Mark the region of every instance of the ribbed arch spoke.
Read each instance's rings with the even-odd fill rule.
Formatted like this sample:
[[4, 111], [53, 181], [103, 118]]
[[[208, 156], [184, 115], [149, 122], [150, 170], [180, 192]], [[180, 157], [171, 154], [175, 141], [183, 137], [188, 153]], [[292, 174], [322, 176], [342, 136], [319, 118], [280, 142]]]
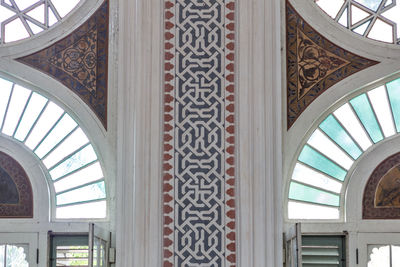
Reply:
[[22, 143], [33, 152], [48, 170], [51, 178], [50, 186], [54, 186], [56, 218], [68, 219], [102, 218], [106, 218], [106, 187], [102, 168], [89, 139], [75, 120], [59, 106], [45, 97], [19, 85], [0, 78], [0, 130], [1, 134]]
[[400, 132], [400, 78], [358, 95], [339, 107], [326, 117], [322, 121], [310, 136], [306, 143], [301, 150], [293, 170], [289, 187], [288, 198], [288, 219], [339, 219], [343, 201], [340, 199], [344, 194], [343, 186], [348, 172], [359, 157], [373, 145]]

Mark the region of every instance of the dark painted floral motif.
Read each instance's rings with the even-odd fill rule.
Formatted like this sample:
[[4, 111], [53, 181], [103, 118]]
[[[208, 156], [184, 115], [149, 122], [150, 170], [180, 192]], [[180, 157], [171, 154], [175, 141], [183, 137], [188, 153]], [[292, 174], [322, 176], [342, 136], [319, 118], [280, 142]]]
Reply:
[[369, 178], [364, 190], [363, 203], [363, 219], [400, 219], [400, 152], [387, 158], [376, 167]]
[[304, 21], [287, 0], [286, 3], [286, 23], [287, 75], [287, 129], [289, 129], [303, 112], [315, 99], [329, 88], [338, 82], [351, 75], [368, 67], [380, 63], [356, 55], [334, 44], [325, 38]]
[[19, 202], [19, 196], [18, 192], [17, 187], [11, 176], [0, 166], [0, 204], [18, 204]]
[[350, 62], [339, 57], [328, 51], [321, 48], [317, 45], [300, 30], [298, 30], [298, 73], [299, 77], [298, 82], [298, 99], [301, 99], [313, 86], [324, 78], [345, 65], [350, 63]]
[[0, 218], [33, 218], [33, 195], [30, 181], [25, 171], [17, 161], [8, 155], [0, 151]]
[[84, 85], [92, 94], [92, 95], [96, 96], [96, 85], [97, 71], [96, 67], [97, 35], [97, 31], [94, 29], [80, 39], [75, 43], [70, 46], [64, 50], [62, 50], [48, 60], [50, 64], [52, 64], [61, 70], [66, 72], [78, 82]]
[[109, 13], [108, 4], [108, 0], [105, 0], [98, 10], [89, 19], [73, 32], [65, 38], [42, 50], [33, 54], [17, 59], [19, 61], [41, 71], [58, 80], [75, 93], [91, 108], [107, 130], [107, 103], [108, 59], [108, 19]]
[[375, 207], [396, 207], [400, 208], [400, 163], [390, 169], [382, 178], [379, 183], [376, 190], [375, 197]]

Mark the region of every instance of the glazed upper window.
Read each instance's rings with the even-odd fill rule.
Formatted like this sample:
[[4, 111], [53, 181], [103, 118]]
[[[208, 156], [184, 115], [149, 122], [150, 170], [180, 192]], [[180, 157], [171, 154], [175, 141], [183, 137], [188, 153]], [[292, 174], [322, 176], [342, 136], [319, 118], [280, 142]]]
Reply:
[[396, 1], [390, 0], [315, 0], [316, 4], [337, 22], [352, 31], [367, 38], [389, 43], [400, 44], [400, 7], [396, 3]]
[[41, 162], [48, 171], [48, 183], [53, 193], [53, 210], [55, 219], [77, 219], [106, 218], [107, 203], [106, 184], [101, 164], [91, 142], [79, 124], [61, 107], [44, 96], [17, 84], [0, 78], [0, 135], [4, 138], [11, 138], [27, 147]]
[[0, 3], [0, 21], [1, 25], [0, 32], [1, 33], [0, 40], [0, 44], [8, 43], [31, 37], [43, 31], [48, 29], [59, 22], [75, 8], [82, 0], [2, 0]]

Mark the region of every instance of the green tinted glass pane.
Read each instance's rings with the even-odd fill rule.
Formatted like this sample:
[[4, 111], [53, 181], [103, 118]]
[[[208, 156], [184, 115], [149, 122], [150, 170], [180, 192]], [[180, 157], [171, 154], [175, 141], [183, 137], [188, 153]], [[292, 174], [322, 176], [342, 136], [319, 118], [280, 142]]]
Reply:
[[339, 196], [334, 194], [323, 191], [313, 188], [294, 182], [292, 182], [290, 186], [289, 194], [289, 198], [295, 200], [296, 200], [315, 203], [333, 206], [339, 206], [340, 199]]
[[354, 142], [349, 135], [332, 115], [329, 115], [320, 125], [319, 127], [333, 140], [341, 147], [350, 155], [355, 159], [357, 159], [362, 153], [361, 149]]
[[398, 79], [393, 81], [386, 84], [391, 107], [396, 127], [397, 132], [400, 132], [400, 79]]
[[366, 95], [367, 94], [362, 94], [350, 100], [350, 102], [354, 109], [361, 122], [369, 134], [374, 143], [376, 143], [382, 140], [383, 139], [383, 135], [380, 129], [380, 127], [376, 119], [375, 115]]
[[61, 205], [79, 202], [85, 201], [89, 201], [98, 199], [102, 199], [106, 197], [105, 186], [104, 181], [102, 181], [97, 183], [88, 185], [65, 193], [59, 194], [57, 194], [57, 205]]
[[305, 145], [298, 159], [302, 162], [329, 175], [342, 181], [344, 180], [347, 172], [343, 169], [313, 149], [309, 146]]

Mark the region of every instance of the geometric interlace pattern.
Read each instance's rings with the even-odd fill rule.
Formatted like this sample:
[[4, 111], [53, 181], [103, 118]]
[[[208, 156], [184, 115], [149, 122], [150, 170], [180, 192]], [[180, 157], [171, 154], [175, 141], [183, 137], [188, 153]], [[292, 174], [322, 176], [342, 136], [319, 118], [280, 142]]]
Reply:
[[315, 0], [316, 4], [337, 22], [352, 31], [367, 38], [381, 41], [389, 43], [400, 44], [400, 6], [396, 4], [397, 0]]
[[49, 28], [61, 20], [81, 1], [79, 0], [1, 0], [0, 5], [0, 44], [7, 43], [31, 37]]
[[175, 169], [175, 177], [176, 189], [175, 194], [176, 212], [178, 220], [175, 229], [175, 233], [178, 243], [177, 266], [207, 263], [214, 266], [222, 266], [224, 226], [223, 227], [224, 201], [224, 167], [223, 163], [224, 143], [224, 120], [222, 80], [223, 76], [223, 57], [220, 45], [223, 41], [223, 23], [221, 13], [223, 6], [223, 1], [208, 3], [201, 1], [178, 1], [179, 12], [177, 34], [181, 46], [177, 50], [177, 66], [180, 72], [177, 78], [176, 105], [177, 114], [175, 150], [176, 160], [179, 164]]
[[166, 53], [166, 58], [170, 59], [166, 65], [166, 79], [171, 83], [166, 85], [166, 130], [165, 139], [167, 143], [164, 154], [166, 168], [164, 190], [164, 247], [164, 266], [234, 266], [235, 262], [235, 231], [233, 165], [234, 150], [233, 145], [234, 136], [233, 115], [233, 51], [233, 43], [227, 36], [231, 37], [234, 5], [233, 1], [219, 0], [175, 0], [174, 2], [166, 1], [167, 10], [166, 14], [167, 20], [166, 27], [172, 30], [166, 32], [167, 44], [174, 47]]

